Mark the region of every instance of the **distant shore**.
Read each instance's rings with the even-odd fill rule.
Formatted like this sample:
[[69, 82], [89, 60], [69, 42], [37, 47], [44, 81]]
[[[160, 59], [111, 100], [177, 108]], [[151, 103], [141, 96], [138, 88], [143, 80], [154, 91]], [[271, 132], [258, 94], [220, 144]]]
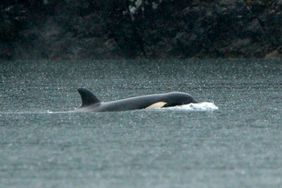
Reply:
[[93, 2], [89, 0], [74, 1], [31, 0], [23, 3], [1, 2], [0, 11], [0, 59], [49, 59], [53, 60], [68, 59], [108, 59], [131, 58], [212, 58], [282, 58], [282, 0], [266, 1], [262, 0], [254, 1], [250, 0], [240, 1], [235, 0], [221, 1], [205, 1], [167, 0], [152, 2], [137, 0], [133, 1], [125, 0], [111, 0], [103, 2]]

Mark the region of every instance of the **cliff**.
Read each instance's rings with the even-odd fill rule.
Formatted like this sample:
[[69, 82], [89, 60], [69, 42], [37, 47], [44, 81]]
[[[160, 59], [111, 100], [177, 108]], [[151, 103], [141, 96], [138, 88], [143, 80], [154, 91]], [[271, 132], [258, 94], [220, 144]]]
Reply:
[[207, 58], [227, 57], [238, 58], [263, 58], [282, 57], [282, 0], [232, 0], [222, 1], [200, 0], [110, 0], [101, 1], [83, 0], [67, 0], [63, 1], [49, 0], [35, 0], [15, 1], [3, 0], [0, 4], [0, 58], [5, 59], [89, 59], [93, 58], [100, 59], [133, 58], [188, 58], [192, 57]]

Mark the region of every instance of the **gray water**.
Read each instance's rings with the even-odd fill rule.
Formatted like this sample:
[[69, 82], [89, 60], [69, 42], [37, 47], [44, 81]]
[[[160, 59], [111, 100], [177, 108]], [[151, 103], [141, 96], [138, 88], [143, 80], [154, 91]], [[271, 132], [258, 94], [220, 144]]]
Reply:
[[[41, 187], [95, 187], [136, 188], [210, 187], [218, 188], [233, 187], [282, 187], [282, 61], [242, 60], [223, 60], [135, 61], [85, 61], [81, 62], [69, 61], [64, 62], [34, 61], [0, 62], [0, 187], [18, 187], [22, 188]], [[167, 111], [149, 110], [101, 113], [66, 113], [80, 105], [80, 97], [76, 90], [79, 86], [89, 88], [102, 100], [106, 101], [140, 95], [173, 91], [189, 92], [197, 101], [213, 102], [220, 108], [215, 111]]]

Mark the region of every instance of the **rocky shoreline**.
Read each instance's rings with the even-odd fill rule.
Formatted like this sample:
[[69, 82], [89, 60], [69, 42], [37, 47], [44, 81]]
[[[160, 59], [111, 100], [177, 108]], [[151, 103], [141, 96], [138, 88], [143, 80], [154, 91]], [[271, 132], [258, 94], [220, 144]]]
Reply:
[[181, 0], [157, 0], [153, 1], [137, 0], [110, 0], [98, 3], [88, 0], [71, 0], [65, 1], [46, 0], [40, 1], [31, 0], [15, 3], [3, 1], [0, 7], [0, 59], [7, 59], [94, 59], [143, 58], [194, 58], [282, 58], [282, 0], [259, 0], [255, 1], [249, 0], [206, 1], [195, 0], [191, 1]]

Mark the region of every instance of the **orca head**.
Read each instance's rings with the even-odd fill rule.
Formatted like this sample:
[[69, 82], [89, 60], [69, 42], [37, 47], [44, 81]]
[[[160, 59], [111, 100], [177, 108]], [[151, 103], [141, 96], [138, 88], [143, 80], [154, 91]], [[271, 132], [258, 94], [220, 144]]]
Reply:
[[180, 97], [182, 100], [182, 104], [184, 104], [197, 103], [197, 102], [193, 97], [186, 93], [181, 93], [180, 95], [182, 96]]
[[84, 88], [79, 88], [78, 91], [81, 97], [82, 103], [81, 107], [84, 107], [95, 104], [99, 104], [100, 102], [100, 101], [93, 93], [88, 90]]
[[193, 103], [197, 103], [197, 102], [193, 97], [186, 93], [180, 92], [172, 92], [172, 94], [171, 92], [167, 98], [167, 102], [168, 102], [166, 106], [175, 106], [188, 104]]

